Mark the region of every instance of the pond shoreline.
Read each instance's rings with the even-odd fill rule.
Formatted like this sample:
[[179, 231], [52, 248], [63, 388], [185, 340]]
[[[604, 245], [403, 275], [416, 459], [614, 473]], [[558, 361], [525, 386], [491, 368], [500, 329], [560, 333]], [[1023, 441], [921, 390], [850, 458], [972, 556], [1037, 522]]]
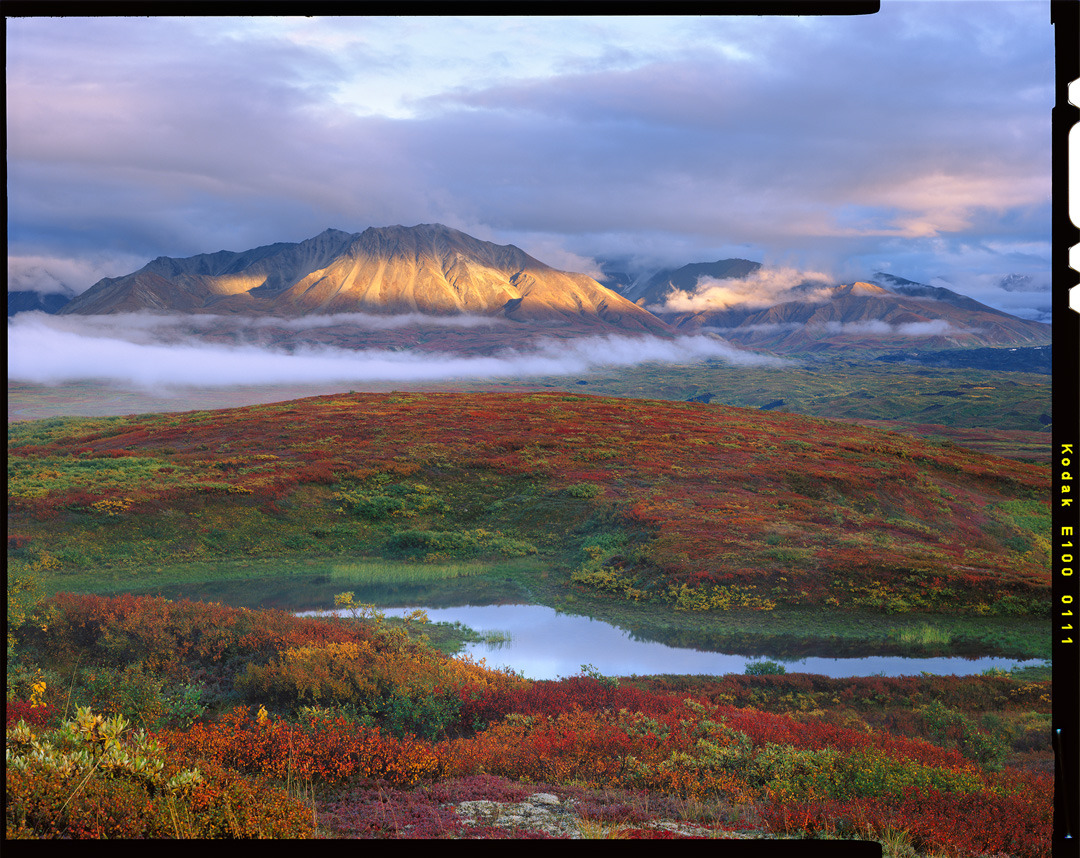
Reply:
[[529, 560], [503, 562], [477, 574], [440, 581], [367, 586], [349, 576], [333, 573], [341, 558], [304, 557], [240, 558], [142, 569], [138, 579], [125, 570], [86, 571], [50, 579], [48, 590], [107, 595], [125, 593], [226, 604], [236, 607], [278, 609], [292, 613], [331, 607], [337, 594], [352, 591], [355, 601], [383, 607], [519, 604], [540, 605], [567, 615], [596, 618], [622, 630], [635, 639], [656, 642], [673, 647], [793, 661], [809, 658], [856, 658], [878, 656], [922, 658], [959, 657], [993, 657], [1017, 661], [1050, 659], [1048, 624], [1043, 618], [855, 611], [784, 605], [770, 611], [746, 610], [695, 612], [587, 593], [573, 587], [564, 573]]
[[[994, 657], [966, 658], [954, 655], [925, 658], [867, 654], [850, 658], [811, 656], [793, 659], [765, 646], [759, 653], [745, 654], [669, 646], [659, 641], [642, 639], [603, 620], [592, 617], [568, 614], [542, 605], [464, 605], [436, 608], [411, 605], [378, 609], [387, 618], [399, 618], [420, 609], [432, 623], [458, 624], [469, 641], [463, 645], [461, 653], [495, 668], [506, 668], [534, 680], [566, 678], [588, 669], [610, 676], [656, 675], [662, 673], [717, 676], [748, 671], [748, 667], [766, 662], [766, 671], [815, 674], [838, 678], [870, 676], [911, 676], [926, 672], [938, 675], [973, 675], [992, 669], [1008, 671], [1014, 667], [1029, 667], [1038, 661]], [[297, 612], [304, 616], [343, 615], [329, 606], [324, 610]], [[425, 624], [407, 623], [415, 633], [425, 633]], [[494, 646], [485, 640], [493, 628], [497, 633]]]

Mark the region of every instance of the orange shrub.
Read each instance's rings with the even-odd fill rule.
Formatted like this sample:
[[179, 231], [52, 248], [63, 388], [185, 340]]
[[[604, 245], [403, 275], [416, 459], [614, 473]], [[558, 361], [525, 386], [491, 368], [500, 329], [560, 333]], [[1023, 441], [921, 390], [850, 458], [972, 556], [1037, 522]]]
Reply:
[[242, 772], [256, 772], [285, 781], [317, 780], [331, 784], [360, 780], [381, 780], [397, 786], [410, 786], [439, 776], [445, 768], [436, 748], [428, 743], [410, 738], [399, 739], [385, 735], [377, 728], [351, 723], [340, 717], [313, 718], [301, 725], [269, 717], [261, 721], [242, 708], [236, 708], [218, 723], [196, 725], [186, 731], [161, 732], [155, 736], [174, 756], [190, 765], [205, 761]]

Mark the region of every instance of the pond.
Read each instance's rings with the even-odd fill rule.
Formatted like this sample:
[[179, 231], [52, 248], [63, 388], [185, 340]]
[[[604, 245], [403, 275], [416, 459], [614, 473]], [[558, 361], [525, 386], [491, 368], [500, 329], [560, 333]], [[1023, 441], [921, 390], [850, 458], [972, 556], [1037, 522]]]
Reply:
[[[625, 631], [600, 620], [562, 613], [543, 605], [501, 604], [423, 608], [432, 622], [458, 622], [483, 634], [494, 632], [506, 640], [498, 644], [469, 643], [463, 652], [493, 668], [506, 667], [531, 679], [552, 679], [577, 675], [585, 664], [608, 676], [669, 674], [716, 675], [743, 673], [749, 663], [766, 659], [782, 663], [788, 673], [812, 673], [835, 677], [918, 675], [922, 671], [938, 675], [973, 675], [991, 668], [1005, 669], [1041, 662], [992, 657], [967, 658], [957, 657], [911, 658], [892, 656], [870, 656], [854, 658], [809, 657], [793, 660], [764, 654], [753, 656], [703, 651], [636, 639]], [[379, 608], [388, 617], [404, 615], [415, 607]]]

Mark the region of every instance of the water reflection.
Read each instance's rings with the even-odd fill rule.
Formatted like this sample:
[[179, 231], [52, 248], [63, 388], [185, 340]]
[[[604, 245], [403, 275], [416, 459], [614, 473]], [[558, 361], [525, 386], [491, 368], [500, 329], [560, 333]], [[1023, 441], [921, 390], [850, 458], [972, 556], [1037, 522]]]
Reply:
[[[489, 668], [507, 667], [533, 679], [554, 679], [578, 674], [583, 665], [591, 665], [607, 676], [671, 674], [719, 675], [744, 672], [749, 663], [765, 658], [783, 663], [788, 673], [812, 673], [835, 677], [918, 675], [922, 671], [940, 675], [972, 675], [993, 667], [1002, 669], [1034, 663], [1002, 658], [910, 658], [886, 656], [851, 658], [809, 657], [795, 660], [764, 654], [755, 657], [672, 647], [658, 642], [633, 639], [628, 633], [599, 619], [563, 614], [542, 605], [476, 605], [424, 609], [432, 621], [461, 623], [482, 633], [492, 630], [509, 632], [511, 638], [495, 647], [481, 643], [466, 645], [465, 652], [477, 659], [484, 658]], [[381, 608], [387, 616], [400, 616], [416, 608]]]

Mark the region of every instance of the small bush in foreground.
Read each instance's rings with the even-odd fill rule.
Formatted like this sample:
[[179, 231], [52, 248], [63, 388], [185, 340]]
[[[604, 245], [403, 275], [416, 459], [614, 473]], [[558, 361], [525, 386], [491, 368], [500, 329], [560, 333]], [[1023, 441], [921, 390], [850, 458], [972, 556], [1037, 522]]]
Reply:
[[105, 718], [80, 707], [75, 717], [52, 731], [39, 731], [22, 721], [6, 731], [6, 835], [10, 838], [67, 838], [309, 837], [314, 833], [310, 808], [262, 782], [237, 777], [212, 764], [180, 769], [162, 745], [141, 731], [130, 732], [123, 717]]

